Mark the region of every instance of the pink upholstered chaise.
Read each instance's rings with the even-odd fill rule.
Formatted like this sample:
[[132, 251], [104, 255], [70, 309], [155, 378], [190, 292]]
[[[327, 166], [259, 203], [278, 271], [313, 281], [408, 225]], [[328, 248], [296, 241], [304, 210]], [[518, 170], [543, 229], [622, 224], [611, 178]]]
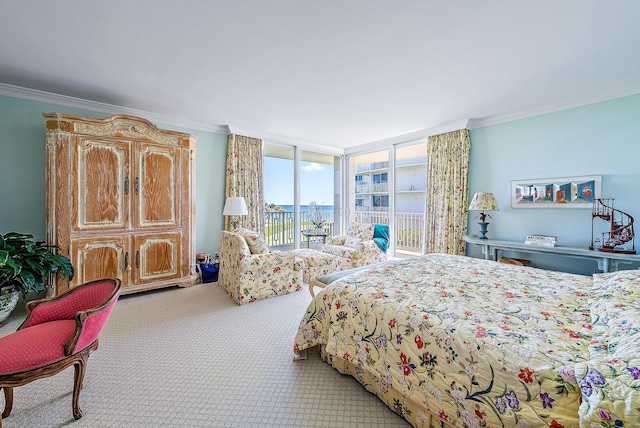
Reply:
[[98, 336], [110, 314], [120, 294], [121, 282], [117, 279], [103, 279], [82, 284], [54, 298], [32, 301], [27, 303], [28, 316], [16, 331], [0, 339], [0, 386], [4, 391], [5, 407], [0, 420], [0, 428], [2, 427], [2, 418], [9, 417], [13, 403], [13, 388], [56, 374], [72, 365], [75, 369], [72, 403], [73, 418], [78, 419], [83, 415], [78, 403], [89, 354], [98, 347]]

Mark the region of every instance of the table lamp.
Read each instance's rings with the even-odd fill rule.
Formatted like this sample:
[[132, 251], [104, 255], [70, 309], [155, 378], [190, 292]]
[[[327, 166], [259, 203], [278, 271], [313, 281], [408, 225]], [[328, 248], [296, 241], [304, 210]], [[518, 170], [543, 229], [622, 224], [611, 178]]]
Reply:
[[227, 197], [225, 203], [223, 210], [223, 215], [231, 217], [231, 222], [235, 230], [238, 224], [238, 220], [234, 217], [239, 216], [247, 215], [248, 213], [246, 202], [244, 197]]
[[488, 221], [485, 223], [486, 217], [492, 217], [484, 212], [487, 211], [499, 211], [499, 208], [493, 194], [488, 192], [479, 192], [474, 195], [469, 207], [469, 211], [481, 211], [477, 218], [479, 218], [480, 232], [482, 236], [478, 239], [489, 239], [486, 237]]

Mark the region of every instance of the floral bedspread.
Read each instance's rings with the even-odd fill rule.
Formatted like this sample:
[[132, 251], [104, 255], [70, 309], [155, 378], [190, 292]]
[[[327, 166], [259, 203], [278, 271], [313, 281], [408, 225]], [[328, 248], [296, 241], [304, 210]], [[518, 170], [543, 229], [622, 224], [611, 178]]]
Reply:
[[627, 270], [611, 273], [594, 275], [593, 299], [591, 301], [591, 312], [593, 332], [589, 348], [591, 358], [585, 363], [576, 364], [576, 376], [582, 389], [583, 399], [579, 410], [581, 427], [640, 427], [640, 335], [640, 270]]
[[455, 427], [501, 427], [524, 426], [577, 427], [581, 393], [574, 372], [575, 363], [587, 361], [591, 331], [588, 293], [592, 284], [591, 277], [542, 270], [459, 256], [432, 254], [413, 259], [389, 262], [348, 276], [329, 285], [312, 300], [299, 326], [294, 345], [295, 352], [320, 344], [332, 365], [351, 368], [347, 371], [416, 427], [430, 425], [432, 416]]

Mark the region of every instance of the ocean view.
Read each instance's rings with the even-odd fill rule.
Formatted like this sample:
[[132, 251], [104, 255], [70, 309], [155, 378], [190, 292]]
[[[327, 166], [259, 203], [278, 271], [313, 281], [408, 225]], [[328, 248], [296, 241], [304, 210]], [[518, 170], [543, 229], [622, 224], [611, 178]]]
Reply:
[[[317, 208], [324, 212], [331, 212], [335, 209], [333, 205], [316, 205]], [[293, 212], [293, 205], [286, 205], [274, 204], [281, 207], [285, 210], [291, 212]], [[301, 214], [302, 213], [308, 212], [308, 205], [300, 205]]]

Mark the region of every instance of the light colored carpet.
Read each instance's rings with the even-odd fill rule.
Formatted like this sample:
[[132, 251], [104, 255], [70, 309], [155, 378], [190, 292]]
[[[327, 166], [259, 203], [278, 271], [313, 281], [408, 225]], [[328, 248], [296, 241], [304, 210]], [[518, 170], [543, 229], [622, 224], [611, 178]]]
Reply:
[[[293, 361], [292, 346], [298, 324], [311, 298], [305, 286], [300, 292], [238, 306], [214, 283], [185, 288], [173, 288], [121, 297], [100, 337], [100, 347], [90, 356], [80, 401], [84, 416], [75, 422], [71, 410], [73, 367], [55, 376], [14, 389], [14, 406], [11, 415], [3, 421], [4, 428], [23, 427], [360, 427], [408, 427], [407, 423], [352, 378], [341, 374], [322, 361], [316, 352], [310, 353], [307, 360]], [[25, 314], [14, 312], [6, 325], [0, 327], [0, 337], [15, 331]]]

